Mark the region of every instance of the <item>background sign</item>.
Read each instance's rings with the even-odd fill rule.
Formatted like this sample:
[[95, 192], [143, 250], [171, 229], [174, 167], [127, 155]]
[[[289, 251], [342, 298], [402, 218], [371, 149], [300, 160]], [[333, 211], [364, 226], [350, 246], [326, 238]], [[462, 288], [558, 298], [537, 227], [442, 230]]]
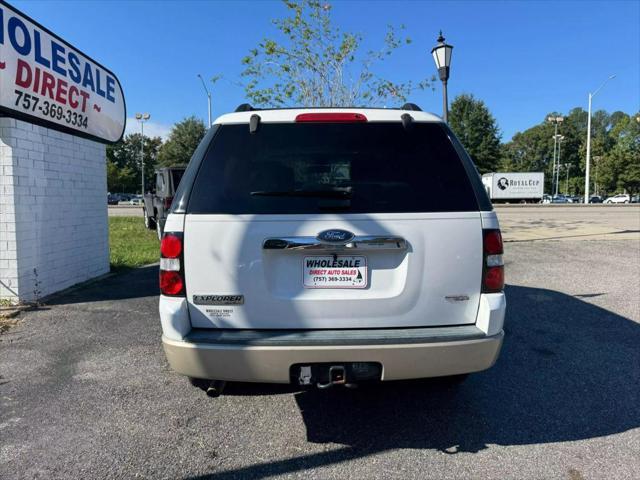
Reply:
[[126, 117], [126, 110], [123, 92], [120, 83], [114, 74], [27, 16], [0, 0], [0, 111], [10, 116], [58, 130], [108, 143], [114, 143], [120, 140], [124, 132]]
[[492, 182], [491, 189], [491, 199], [507, 199], [518, 198], [522, 199], [531, 198], [542, 198], [544, 189], [544, 173], [540, 172], [511, 172], [509, 173], [495, 173], [483, 176], [483, 184], [488, 180]]

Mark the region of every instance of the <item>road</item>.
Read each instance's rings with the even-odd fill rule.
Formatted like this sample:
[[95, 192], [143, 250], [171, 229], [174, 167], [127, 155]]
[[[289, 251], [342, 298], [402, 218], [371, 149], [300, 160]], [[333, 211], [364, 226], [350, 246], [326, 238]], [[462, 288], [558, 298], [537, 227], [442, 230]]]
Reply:
[[0, 479], [134, 478], [253, 479], [272, 478], [360, 478], [437, 479], [484, 478], [638, 479], [640, 460], [640, 235], [634, 240], [604, 240], [526, 241], [507, 244], [506, 256], [508, 309], [505, 346], [494, 368], [472, 376], [456, 390], [432, 380], [383, 384], [371, 388], [300, 391], [288, 386], [230, 384], [222, 397], [213, 400], [169, 369], [162, 352], [157, 307], [157, 267], [147, 267], [97, 282], [57, 297], [38, 310], [22, 315], [20, 324], [0, 336]]
[[124, 216], [143, 217], [143, 211], [141, 206], [129, 205], [108, 205], [108, 216]]
[[[568, 240], [580, 238], [605, 240], [610, 239], [632, 239], [637, 238], [640, 231], [640, 205], [570, 205], [497, 205], [495, 208], [499, 218], [505, 241], [553, 240]], [[109, 206], [109, 216], [137, 216], [142, 217], [142, 207], [126, 206]]]
[[498, 215], [505, 240], [513, 241], [546, 240], [605, 239], [637, 239], [640, 235], [640, 205], [575, 205], [571, 206], [559, 205], [544, 205], [526, 206], [515, 205], [511, 206], [496, 206], [496, 211]]

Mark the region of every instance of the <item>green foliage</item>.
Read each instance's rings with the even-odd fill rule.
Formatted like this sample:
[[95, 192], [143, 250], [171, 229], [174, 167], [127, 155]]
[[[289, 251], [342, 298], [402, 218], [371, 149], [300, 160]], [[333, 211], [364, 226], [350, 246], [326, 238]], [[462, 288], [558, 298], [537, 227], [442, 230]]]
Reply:
[[362, 52], [363, 36], [357, 33], [343, 32], [331, 22], [331, 5], [315, 0], [283, 0], [288, 16], [272, 21], [279, 32], [279, 40], [265, 38], [241, 60], [245, 68], [242, 74], [248, 81], [245, 86], [247, 97], [256, 105], [269, 107], [296, 106], [312, 106], [319, 107], [334, 106], [383, 105], [388, 101], [396, 104], [404, 102], [412, 90], [430, 87], [430, 82], [426, 79], [414, 83], [410, 81], [397, 83], [374, 74], [372, 67], [377, 63], [385, 60], [397, 49], [412, 42], [409, 38], [399, 34], [404, 28], [396, 29], [389, 25], [380, 50]]
[[174, 125], [168, 139], [161, 147], [158, 156], [158, 166], [167, 166], [186, 165], [190, 159], [198, 145], [206, 133], [206, 128], [204, 122], [194, 116], [191, 116]]
[[[592, 122], [590, 192], [606, 195], [627, 191], [632, 193], [640, 191], [640, 124], [637, 120], [638, 115], [631, 116], [619, 111], [610, 115], [604, 111], [595, 111], [592, 116]], [[545, 171], [546, 192], [551, 192], [551, 172], [552, 168], [554, 124], [544, 121], [539, 124], [523, 132], [516, 133], [511, 141], [502, 146], [503, 151], [500, 169], [511, 171]], [[583, 194], [584, 190], [588, 113], [580, 108], [575, 108], [568, 113], [559, 127], [557, 132], [565, 137], [561, 144], [560, 153], [560, 193]], [[570, 175], [567, 182], [567, 170]], [[559, 115], [553, 111], [552, 116]]]
[[152, 263], [157, 262], [159, 258], [159, 244], [156, 232], [149, 230], [144, 227], [144, 223], [140, 217], [109, 217], [109, 237], [111, 270], [114, 271], [142, 266]]
[[472, 94], [462, 94], [455, 98], [451, 105], [449, 115], [449, 125], [472, 158], [481, 174], [497, 170], [501, 154], [500, 143], [500, 132], [495, 120], [482, 100], [476, 100]]
[[609, 133], [612, 147], [596, 160], [594, 167], [598, 174], [599, 189], [610, 193], [625, 191], [632, 193], [640, 193], [640, 122], [640, 113], [633, 116], [623, 114], [617, 116], [615, 124]]
[[[141, 169], [140, 160], [142, 136], [138, 133], [128, 135], [116, 145], [107, 145], [107, 175], [108, 191], [115, 193], [128, 193], [139, 192], [141, 188]], [[151, 138], [144, 136], [145, 185], [152, 185], [154, 173], [159, 150], [163, 140], [159, 137]]]
[[128, 166], [120, 168], [115, 162], [107, 160], [107, 179], [108, 191], [114, 193], [128, 193], [135, 192], [142, 187], [139, 185], [140, 177]]

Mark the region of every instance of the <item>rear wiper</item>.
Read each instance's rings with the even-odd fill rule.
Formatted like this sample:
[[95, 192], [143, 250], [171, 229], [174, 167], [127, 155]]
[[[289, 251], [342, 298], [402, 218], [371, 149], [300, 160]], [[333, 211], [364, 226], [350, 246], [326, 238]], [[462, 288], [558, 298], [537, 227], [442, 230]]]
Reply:
[[318, 190], [304, 190], [300, 189], [285, 191], [274, 191], [262, 190], [250, 192], [250, 196], [265, 196], [288, 197], [304, 197], [327, 198], [351, 198], [352, 194], [351, 187], [347, 187], [345, 188], [326, 189]]

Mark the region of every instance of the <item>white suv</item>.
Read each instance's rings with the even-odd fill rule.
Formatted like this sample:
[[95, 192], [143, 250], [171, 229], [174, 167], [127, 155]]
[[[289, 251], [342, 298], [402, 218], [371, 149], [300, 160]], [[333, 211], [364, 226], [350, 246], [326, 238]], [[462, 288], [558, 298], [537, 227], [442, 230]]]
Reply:
[[618, 194], [614, 196], [606, 199], [605, 199], [603, 203], [608, 204], [617, 204], [621, 203], [626, 204], [630, 203], [630, 195], [626, 194]]
[[194, 154], [180, 184], [167, 219], [161, 246], [160, 283], [160, 313], [165, 353], [173, 370], [193, 378], [226, 381], [290, 383], [322, 386], [440, 376], [456, 376], [489, 368], [496, 360], [502, 344], [505, 307], [502, 241], [497, 218], [473, 163], [442, 119], [408, 104], [401, 109], [303, 109], [257, 110], [245, 105], [217, 120]]

